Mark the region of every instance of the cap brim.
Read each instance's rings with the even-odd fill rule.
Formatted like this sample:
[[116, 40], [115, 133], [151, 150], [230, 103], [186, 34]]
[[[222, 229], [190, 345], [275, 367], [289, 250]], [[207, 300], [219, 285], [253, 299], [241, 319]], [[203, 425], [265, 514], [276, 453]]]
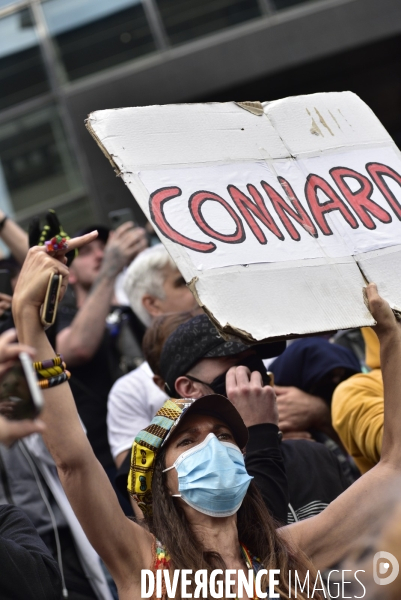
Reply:
[[93, 232], [91, 231], [97, 230], [98, 232], [98, 239], [106, 243], [107, 243], [111, 229], [103, 225], [92, 225], [94, 226], [89, 226], [76, 231], [73, 237], [79, 237], [87, 234]]
[[274, 342], [268, 343], [270, 342], [259, 344], [255, 344], [249, 347], [254, 349], [259, 356], [263, 359], [272, 358], [276, 357], [282, 354], [286, 348], [286, 340]]
[[282, 354], [286, 348], [286, 342], [284, 341], [247, 345], [241, 342], [231, 341], [223, 342], [205, 354], [203, 358], [215, 358], [225, 356], [232, 356], [250, 349], [253, 349], [261, 359], [273, 358]]
[[193, 414], [203, 414], [215, 417], [220, 419], [226, 423], [232, 432], [236, 442], [241, 449], [245, 447], [248, 441], [248, 430], [240, 414], [234, 406], [231, 401], [224, 396], [217, 394], [211, 394], [192, 401], [189, 399], [174, 400], [177, 404], [185, 406], [187, 402], [192, 402], [184, 410], [182, 414], [171, 428], [167, 436], [163, 441], [162, 445], [165, 444], [180, 424], [184, 422], [188, 415]]

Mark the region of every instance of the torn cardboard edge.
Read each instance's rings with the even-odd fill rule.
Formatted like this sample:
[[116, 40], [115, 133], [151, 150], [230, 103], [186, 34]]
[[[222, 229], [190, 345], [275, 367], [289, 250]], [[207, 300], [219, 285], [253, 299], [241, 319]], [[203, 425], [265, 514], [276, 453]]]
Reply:
[[87, 119], [85, 119], [84, 123], [86, 128], [89, 132], [106, 158], [107, 158], [111, 165], [117, 177], [122, 177], [122, 172], [121, 170], [100, 140], [91, 125], [91, 115], [88, 115]]
[[[337, 329], [330, 329], [318, 332], [311, 331], [307, 333], [301, 334], [293, 332], [280, 336], [275, 336], [259, 340], [255, 339], [250, 333], [244, 330], [227, 323], [223, 325], [214, 315], [212, 311], [207, 308], [200, 298], [196, 285], [199, 281], [199, 277], [195, 275], [186, 285], [191, 291], [200, 308], [205, 312], [213, 323], [223, 338], [227, 341], [242, 341], [251, 346], [256, 345], [281, 341], [299, 339], [309, 337], [318, 333], [331, 334], [336, 333]], [[361, 287], [364, 302], [370, 315], [365, 288]], [[392, 309], [397, 319], [401, 321], [401, 312], [396, 309]], [[360, 270], [367, 284], [369, 283], [361, 269]], [[369, 326], [375, 326], [377, 321], [374, 321]]]
[[[250, 265], [246, 268], [239, 265], [201, 273], [189, 281], [189, 286], [199, 304], [208, 315], [223, 335], [239, 337], [249, 344], [256, 344], [308, 336], [335, 330], [374, 325], [375, 321], [363, 303], [362, 290], [366, 283], [353, 257], [345, 257], [340, 263], [333, 260], [328, 262], [322, 259], [293, 261], [282, 266], [277, 263]], [[305, 314], [311, 305], [313, 310]], [[301, 285], [303, 292], [297, 292]], [[297, 293], [300, 299], [296, 303]], [[232, 297], [232, 303], [227, 301]]]
[[[318, 157], [365, 147], [377, 149], [380, 162], [380, 144], [390, 146], [399, 157], [399, 153], [390, 137], [368, 107], [352, 93], [333, 93], [289, 98], [268, 103], [250, 102], [225, 103], [212, 110], [206, 104], [130, 108], [119, 111], [104, 111], [90, 116], [86, 126], [117, 173], [121, 176], [149, 219], [149, 198], [159, 186], [151, 173], [162, 165], [167, 173], [178, 165], [190, 168], [206, 163], [212, 167], [225, 163], [262, 161], [273, 164], [288, 157]], [[223, 335], [239, 337], [250, 344], [307, 336], [334, 329], [373, 325], [374, 321], [363, 302], [362, 289], [368, 279], [387, 289], [384, 296], [400, 313], [401, 287], [395, 284], [397, 270], [391, 267], [397, 257], [375, 261], [362, 256], [360, 265], [356, 260], [354, 271], [344, 265], [337, 266], [337, 274], [327, 265], [314, 271], [292, 271], [276, 261], [274, 273], [262, 270], [256, 277], [263, 280], [262, 285], [255, 281], [246, 289], [250, 279], [239, 271], [237, 282], [233, 276], [220, 281], [221, 271], [210, 278], [203, 259], [196, 262], [190, 258], [184, 247], [164, 235], [159, 236], [183, 273], [197, 301]], [[310, 118], [315, 117], [323, 135], [316, 135], [311, 129]], [[145, 169], [149, 173], [149, 182], [139, 185], [139, 173]], [[326, 119], [329, 113], [338, 118], [338, 130]], [[323, 127], [321, 114], [330, 129]], [[264, 116], [268, 118], [254, 120], [253, 116]], [[208, 189], [207, 177], [203, 189]], [[187, 191], [181, 199], [186, 201]]]
[[261, 102], [259, 101], [245, 101], [241, 102], [235, 102], [235, 104], [253, 114], [257, 116], [263, 116], [264, 114], [264, 108]]

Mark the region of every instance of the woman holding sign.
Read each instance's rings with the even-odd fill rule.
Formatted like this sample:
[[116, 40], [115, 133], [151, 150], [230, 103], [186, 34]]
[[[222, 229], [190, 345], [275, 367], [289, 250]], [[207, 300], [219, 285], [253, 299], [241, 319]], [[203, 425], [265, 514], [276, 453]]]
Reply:
[[[57, 465], [61, 480], [71, 504], [89, 539], [108, 567], [118, 587], [120, 600], [133, 600], [152, 596], [152, 579], [161, 586], [162, 597], [194, 597], [196, 588], [202, 597], [235, 597], [264, 598], [270, 584], [270, 598], [323, 598], [322, 585], [315, 571], [324, 569], [337, 562], [348, 552], [357, 536], [374, 521], [386, 494], [401, 473], [401, 448], [398, 425], [401, 421], [401, 329], [387, 303], [379, 296], [375, 284], [370, 284], [366, 291], [370, 309], [378, 324], [376, 328], [381, 344], [381, 358], [385, 390], [385, 430], [381, 462], [361, 478], [319, 515], [276, 531], [257, 490], [245, 470], [241, 450], [247, 442], [247, 432], [238, 411], [222, 396], [205, 397], [194, 402], [166, 403], [150, 426], [138, 435], [134, 445], [130, 486], [147, 514], [147, 526], [143, 527], [127, 519], [121, 510], [106, 474], [96, 459], [80, 424], [68, 381], [44, 390], [46, 406], [43, 418], [47, 426], [44, 438]], [[64, 253], [95, 240], [97, 232], [68, 241], [68, 248], [49, 252], [39, 247], [31, 249], [24, 264], [13, 299], [13, 312], [20, 342], [37, 347], [36, 361], [48, 362], [55, 354], [48, 341], [40, 321], [40, 309], [45, 297], [50, 274], [62, 274], [64, 292], [69, 278]], [[166, 585], [174, 587], [174, 569], [180, 570], [180, 583], [187, 581], [187, 596], [180, 585], [168, 595]], [[153, 577], [155, 570], [170, 570], [170, 578]], [[309, 582], [302, 592], [299, 583], [303, 585], [309, 570]], [[264, 384], [256, 378], [253, 382], [255, 389]], [[218, 591], [221, 576], [226, 587]], [[298, 592], [294, 593], [297, 572]]]

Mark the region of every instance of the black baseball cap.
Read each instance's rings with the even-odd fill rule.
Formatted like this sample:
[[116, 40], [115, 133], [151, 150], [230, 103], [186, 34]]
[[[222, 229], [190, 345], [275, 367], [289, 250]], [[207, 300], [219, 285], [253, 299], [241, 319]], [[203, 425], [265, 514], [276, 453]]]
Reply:
[[183, 411], [179, 417], [174, 421], [166, 436], [163, 440], [160, 447], [166, 443], [175, 430], [178, 425], [183, 423], [189, 414], [203, 414], [219, 418], [229, 426], [234, 436], [236, 442], [241, 449], [245, 447], [248, 441], [248, 430], [240, 414], [233, 404], [226, 397], [219, 394], [210, 394], [197, 399], [180, 399], [174, 400]]
[[85, 235], [93, 231], [98, 230], [98, 238], [105, 243], [107, 243], [108, 239], [111, 229], [106, 226], [102, 225], [98, 225], [94, 225], [88, 226], [76, 231], [73, 237], [77, 237]]
[[171, 393], [175, 393], [175, 382], [177, 378], [186, 374], [196, 363], [205, 358], [212, 358], [232, 356], [253, 348], [261, 359], [275, 357], [281, 354], [286, 348], [286, 341], [248, 345], [239, 340], [233, 339], [226, 342], [212, 322], [206, 314], [201, 314], [180, 325], [168, 338], [163, 348], [160, 359], [160, 372]]

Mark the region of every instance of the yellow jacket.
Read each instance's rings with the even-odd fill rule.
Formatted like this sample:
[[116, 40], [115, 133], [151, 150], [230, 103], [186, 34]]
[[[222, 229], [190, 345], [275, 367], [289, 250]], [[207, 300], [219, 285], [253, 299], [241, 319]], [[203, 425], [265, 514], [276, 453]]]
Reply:
[[383, 384], [380, 366], [380, 354], [378, 338], [371, 328], [363, 328], [362, 332], [364, 337], [366, 349], [366, 363], [372, 370], [371, 372], [357, 374], [342, 382], [335, 390], [332, 401], [332, 423], [348, 453], [353, 457], [362, 474], [369, 470], [379, 461], [382, 443], [384, 413]]

